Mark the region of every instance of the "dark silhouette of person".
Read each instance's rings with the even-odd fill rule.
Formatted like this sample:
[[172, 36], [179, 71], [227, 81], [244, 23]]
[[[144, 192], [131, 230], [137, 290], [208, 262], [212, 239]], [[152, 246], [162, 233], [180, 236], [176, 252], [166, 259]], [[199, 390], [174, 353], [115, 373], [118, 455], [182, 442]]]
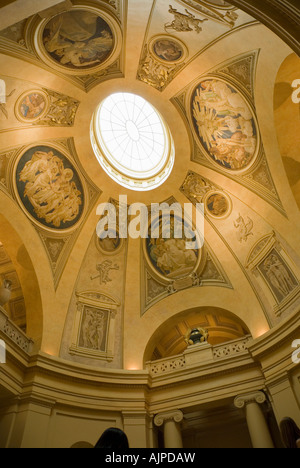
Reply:
[[129, 444], [128, 439], [126, 435], [122, 430], [115, 428], [109, 428], [104, 432], [95, 446], [95, 448], [112, 449], [120, 451], [124, 451], [129, 449]]
[[283, 443], [286, 448], [291, 449], [295, 449], [300, 448], [300, 430], [294, 420], [290, 418], [285, 418], [281, 421], [280, 426], [281, 434]]

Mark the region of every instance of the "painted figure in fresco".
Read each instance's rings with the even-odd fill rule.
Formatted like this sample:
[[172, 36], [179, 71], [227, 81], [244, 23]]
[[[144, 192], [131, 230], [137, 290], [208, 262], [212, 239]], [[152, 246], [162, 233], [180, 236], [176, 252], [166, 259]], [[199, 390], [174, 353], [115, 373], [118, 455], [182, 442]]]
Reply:
[[106, 22], [96, 15], [86, 11], [70, 11], [62, 14], [50, 21], [46, 27], [44, 33], [44, 45], [47, 51], [59, 64], [74, 68], [88, 68], [102, 63], [110, 54], [113, 48], [113, 37], [112, 32]]
[[228, 203], [226, 199], [223, 195], [219, 194], [213, 194], [208, 198], [207, 203], [207, 207], [210, 213], [215, 216], [220, 217], [226, 214], [229, 208]]
[[198, 87], [193, 98], [192, 104], [194, 123], [201, 141], [213, 159], [219, 164], [228, 169], [235, 170], [239, 170], [247, 167], [254, 157], [257, 146], [257, 133], [254, 118], [251, 110], [244, 98], [229, 85], [217, 79], [212, 79], [202, 82]]
[[62, 160], [51, 151], [47, 153], [38, 151], [34, 154], [29, 162], [27, 162], [20, 174], [20, 181], [25, 183], [24, 197], [28, 198], [38, 218], [44, 219], [47, 224], [51, 224], [56, 227], [60, 227], [62, 223], [66, 223], [75, 220], [78, 216], [81, 204], [82, 204], [81, 193], [77, 188], [75, 182], [72, 181], [74, 174], [71, 168], [65, 168]]
[[183, 53], [181, 46], [173, 41], [165, 39], [161, 39], [156, 42], [154, 46], [154, 50], [157, 56], [162, 59], [170, 62], [177, 61], [182, 57]]
[[[161, 237], [157, 239], [151, 238], [149, 242], [148, 251], [153, 264], [161, 271], [164, 276], [171, 277], [182, 277], [187, 275], [193, 271], [198, 259], [198, 250], [191, 250], [186, 248], [186, 243], [187, 239], [184, 234], [182, 238], [175, 238], [174, 218], [171, 218], [171, 228], [170, 230], [171, 238], [165, 239]], [[160, 228], [162, 233], [162, 220], [160, 220]]]
[[22, 102], [21, 105], [20, 109], [22, 116], [29, 120], [35, 119], [35, 118], [39, 117], [45, 108], [46, 104], [44, 97], [41, 94], [35, 93], [26, 96]]

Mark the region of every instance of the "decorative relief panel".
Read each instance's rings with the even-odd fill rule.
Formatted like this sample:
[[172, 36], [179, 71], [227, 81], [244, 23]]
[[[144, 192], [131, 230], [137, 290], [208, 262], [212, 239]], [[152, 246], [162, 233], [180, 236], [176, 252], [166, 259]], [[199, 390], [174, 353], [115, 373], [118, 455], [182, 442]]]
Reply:
[[274, 310], [277, 316], [281, 316], [283, 313], [300, 304], [300, 284], [298, 279], [299, 275], [295, 265], [278, 240], [276, 235], [273, 231], [273, 233], [263, 237], [260, 241], [256, 243], [249, 254], [246, 266], [252, 273], [266, 292], [266, 286], [269, 291], [269, 296], [273, 297]]
[[192, 130], [193, 145], [191, 158], [193, 162], [212, 168], [217, 171], [238, 182], [256, 193], [281, 212], [285, 213], [273, 181], [268, 165], [259, 131], [253, 98], [254, 92], [253, 84], [255, 75], [258, 51], [238, 57], [199, 79], [172, 99], [173, 103], [177, 106], [184, 116], [188, 125]]
[[77, 355], [111, 362], [114, 357], [114, 338], [115, 321], [118, 305], [111, 297], [103, 295], [91, 291], [86, 293], [77, 294], [77, 311], [73, 330], [72, 343], [70, 350], [70, 355]]
[[78, 276], [71, 299], [65, 325], [65, 332], [62, 340], [61, 357], [66, 359], [85, 364], [99, 367], [122, 368], [123, 318], [124, 298], [127, 256], [127, 245], [125, 239], [117, 249], [109, 249], [109, 253], [99, 247], [98, 237], [95, 231], [87, 248], [84, 259], [78, 271]]

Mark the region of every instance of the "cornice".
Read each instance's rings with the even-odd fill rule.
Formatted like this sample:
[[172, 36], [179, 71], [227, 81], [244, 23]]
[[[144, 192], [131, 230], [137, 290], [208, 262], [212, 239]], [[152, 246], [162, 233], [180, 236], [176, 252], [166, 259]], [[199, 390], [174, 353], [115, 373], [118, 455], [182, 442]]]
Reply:
[[300, 310], [294, 314], [279, 324], [261, 337], [248, 343], [248, 351], [255, 361], [259, 360], [266, 355], [271, 353], [280, 348], [285, 344], [293, 341], [293, 336], [298, 333], [300, 336]]

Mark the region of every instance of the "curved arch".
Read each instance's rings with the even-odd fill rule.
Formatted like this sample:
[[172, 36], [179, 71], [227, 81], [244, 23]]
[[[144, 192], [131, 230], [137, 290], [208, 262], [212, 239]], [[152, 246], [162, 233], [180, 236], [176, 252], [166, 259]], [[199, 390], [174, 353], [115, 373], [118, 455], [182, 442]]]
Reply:
[[189, 330], [200, 327], [206, 329], [209, 334], [208, 342], [213, 345], [222, 343], [234, 340], [250, 334], [245, 323], [234, 314], [225, 309], [212, 307], [199, 307], [194, 309], [185, 310], [167, 320], [157, 329], [149, 340], [144, 355], [144, 364], [148, 361], [172, 356], [180, 354], [186, 349], [185, 337]]
[[[34, 342], [34, 348], [36, 352], [41, 346], [43, 331], [43, 312], [42, 299], [40, 291], [40, 286], [36, 270], [28, 244], [25, 240], [24, 232], [27, 231], [23, 220], [19, 220], [20, 214], [15, 204], [6, 196], [0, 192], [0, 204], [1, 208], [0, 219], [0, 238], [2, 243], [13, 263], [20, 281], [26, 306], [27, 334]], [[31, 249], [38, 250], [36, 245], [32, 241]], [[33, 239], [32, 235], [28, 238]]]
[[269, 325], [263, 312], [257, 301], [250, 302], [248, 298], [234, 290], [217, 287], [203, 287], [200, 289], [196, 288], [183, 290], [162, 300], [149, 309], [146, 314], [127, 331], [126, 338], [124, 345], [124, 367], [129, 370], [143, 369], [143, 359], [149, 340], [163, 323], [185, 310], [189, 310], [198, 308], [209, 307], [224, 309], [224, 307], [241, 320], [254, 338], [261, 336], [270, 330]]

